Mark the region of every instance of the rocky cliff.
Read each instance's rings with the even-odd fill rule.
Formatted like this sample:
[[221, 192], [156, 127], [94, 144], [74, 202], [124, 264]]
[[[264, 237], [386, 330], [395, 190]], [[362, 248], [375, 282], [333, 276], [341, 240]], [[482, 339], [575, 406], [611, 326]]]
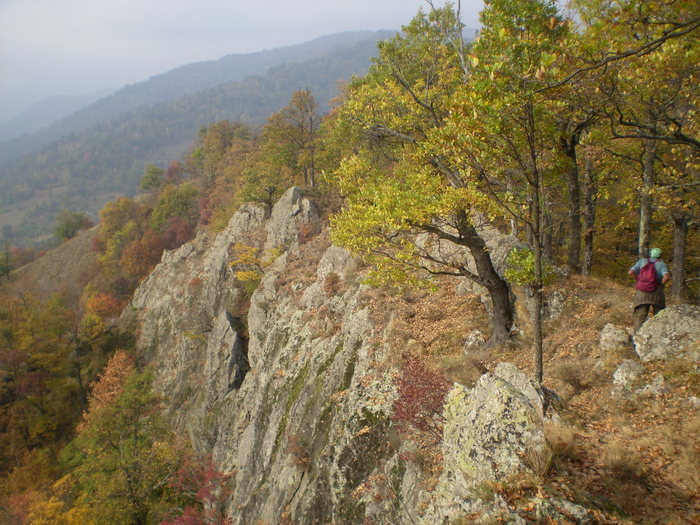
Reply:
[[[317, 246], [304, 251], [299, 245], [299, 231], [318, 231], [320, 224], [315, 208], [297, 189], [291, 189], [265, 219], [262, 207], [245, 206], [232, 218], [227, 228], [215, 236], [203, 233], [192, 242], [167, 255], [135, 294], [132, 306], [142, 326], [138, 342], [141, 353], [157, 369], [157, 387], [167, 401], [169, 411], [180, 428], [187, 431], [197, 451], [210, 452], [220, 470], [234, 474], [228, 514], [238, 523], [278, 523], [284, 514], [301, 523], [356, 522], [365, 515], [365, 507], [350, 494], [376, 468], [397, 452], [388, 438], [389, 416], [394, 390], [390, 371], [378, 369], [375, 364], [384, 360], [388, 347], [369, 319], [363, 300], [363, 287], [354, 282], [352, 272], [355, 262], [346, 251], [326, 244], [319, 260]], [[236, 242], [283, 251], [267, 269], [248, 306], [244, 293], [229, 266], [231, 248]], [[285, 280], [292, 264], [302, 269], [307, 282]]]
[[[315, 205], [296, 188], [290, 189], [267, 217], [262, 207], [243, 205], [220, 234], [201, 233], [195, 240], [163, 256], [162, 262], [138, 289], [126, 317], [139, 323], [138, 347], [141, 357], [156, 369], [156, 385], [177, 428], [188, 435], [196, 451], [211, 454], [218, 469], [232, 476], [225, 509], [234, 523], [466, 523], [496, 520], [525, 524], [524, 518], [582, 523], [598, 523], [602, 514], [562, 498], [527, 496], [516, 509], [491, 485], [525, 472], [531, 476], [543, 475], [551, 449], [545, 434], [545, 425], [559, 417], [551, 407], [551, 398], [513, 365], [502, 363], [469, 388], [456, 383], [446, 399], [437, 457], [431, 466], [417, 459], [421, 446], [397, 431], [391, 417], [397, 393], [398, 357], [403, 350], [392, 330], [393, 311], [374, 311], [370, 304], [371, 293], [358, 277], [358, 262], [347, 251], [331, 245]], [[258, 247], [269, 266], [252, 295], [237, 279], [230, 265], [236, 244]]]

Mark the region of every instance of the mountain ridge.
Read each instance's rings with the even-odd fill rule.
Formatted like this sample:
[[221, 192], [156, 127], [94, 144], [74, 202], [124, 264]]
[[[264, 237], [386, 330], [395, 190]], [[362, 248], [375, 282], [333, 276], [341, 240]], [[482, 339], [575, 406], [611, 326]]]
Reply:
[[102, 98], [30, 136], [0, 142], [0, 166], [20, 157], [31, 153], [68, 134], [82, 131], [93, 125], [106, 122], [144, 106], [150, 106], [231, 81], [242, 81], [249, 76], [263, 74], [273, 67], [286, 63], [322, 57], [342, 46], [353, 45], [372, 38], [376, 41], [391, 36], [392, 31], [354, 31], [322, 36], [303, 43], [250, 53], [226, 55], [218, 59], [185, 64], [162, 73], [156, 74], [141, 82], [125, 85], [109, 96]]
[[17, 115], [0, 123], [0, 142], [7, 141], [26, 135], [33, 134], [61, 119], [67, 117], [83, 108], [112, 93], [110, 88], [89, 93], [74, 95], [58, 95], [47, 98], [33, 104]]

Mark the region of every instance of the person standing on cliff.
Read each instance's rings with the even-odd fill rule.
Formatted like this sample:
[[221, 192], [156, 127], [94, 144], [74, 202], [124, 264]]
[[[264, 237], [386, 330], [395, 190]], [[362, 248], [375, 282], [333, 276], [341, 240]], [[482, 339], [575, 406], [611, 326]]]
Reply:
[[664, 309], [666, 305], [664, 286], [670, 278], [668, 267], [664, 261], [660, 259], [661, 252], [660, 248], [651, 248], [650, 257], [638, 260], [629, 270], [629, 274], [635, 277], [636, 281], [635, 289], [633, 323], [634, 321], [634, 331], [637, 332], [647, 318], [651, 307], [655, 315]]

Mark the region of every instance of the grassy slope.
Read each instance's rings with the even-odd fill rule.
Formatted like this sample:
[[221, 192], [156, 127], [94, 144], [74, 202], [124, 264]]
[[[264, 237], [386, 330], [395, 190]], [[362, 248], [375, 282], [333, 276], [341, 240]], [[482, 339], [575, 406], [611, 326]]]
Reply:
[[92, 243], [97, 234], [98, 227], [94, 227], [89, 230], [80, 232], [77, 236], [51, 250], [44, 256], [12, 272], [9, 281], [2, 280], [0, 287], [11, 293], [31, 293], [41, 299], [47, 299], [53, 294], [59, 292], [67, 292], [69, 298], [77, 299], [81, 293], [95, 262], [95, 253], [92, 249]]

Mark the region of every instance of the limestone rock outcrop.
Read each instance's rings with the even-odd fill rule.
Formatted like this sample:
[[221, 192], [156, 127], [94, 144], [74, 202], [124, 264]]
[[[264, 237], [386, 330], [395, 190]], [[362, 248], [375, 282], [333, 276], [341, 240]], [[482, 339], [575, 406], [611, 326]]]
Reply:
[[700, 364], [700, 306], [684, 304], [670, 306], [644, 323], [634, 337], [635, 350], [642, 361], [663, 360], [673, 358], [684, 358]]
[[[366, 505], [350, 493], [395, 452], [386, 437], [395, 392], [392, 372], [376, 370], [373, 363], [384, 358], [387, 346], [376, 343], [377, 335], [363, 303], [363, 288], [353, 278], [354, 259], [344, 250], [330, 246], [319, 261], [301, 262], [311, 269], [317, 264], [315, 275], [305, 289], [293, 284], [281, 293], [279, 281], [286, 274], [291, 252], [296, 254], [300, 229], [322, 230], [314, 206], [295, 188], [288, 191], [266, 219], [263, 207], [244, 206], [218, 235], [203, 233], [193, 241], [163, 256], [162, 261], [136, 293], [130, 311], [141, 326], [137, 346], [156, 371], [155, 385], [176, 425], [188, 434], [197, 452], [211, 454], [219, 470], [232, 475], [233, 492], [226, 504], [234, 523], [279, 523], [283, 514], [300, 523], [355, 523], [363, 519]], [[249, 310], [240, 312], [243, 292], [229, 266], [231, 248], [237, 242], [282, 252], [269, 267], [251, 298]], [[326, 281], [330, 273], [337, 274], [338, 285], [330, 295]]]

